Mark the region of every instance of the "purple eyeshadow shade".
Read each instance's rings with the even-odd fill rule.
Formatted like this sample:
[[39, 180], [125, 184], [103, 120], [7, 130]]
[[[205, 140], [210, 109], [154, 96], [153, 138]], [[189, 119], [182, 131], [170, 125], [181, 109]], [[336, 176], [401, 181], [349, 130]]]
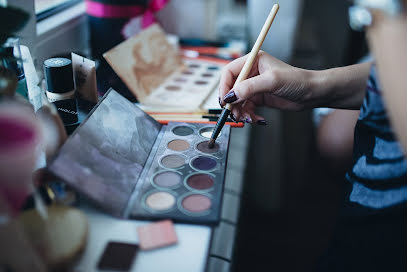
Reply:
[[208, 171], [213, 169], [216, 167], [217, 163], [214, 159], [209, 157], [203, 156], [199, 156], [192, 161], [192, 166], [197, 169], [199, 170]]

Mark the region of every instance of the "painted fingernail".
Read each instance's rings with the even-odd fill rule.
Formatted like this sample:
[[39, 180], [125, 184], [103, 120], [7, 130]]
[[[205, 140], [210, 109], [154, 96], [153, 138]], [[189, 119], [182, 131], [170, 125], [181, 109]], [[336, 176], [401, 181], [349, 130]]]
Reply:
[[245, 120], [246, 123], [250, 123], [251, 124], [252, 123], [252, 119], [249, 117], [248, 116]]
[[236, 101], [238, 99], [234, 91], [233, 90], [231, 91], [225, 95], [223, 101], [224, 99], [224, 102], [228, 103], [232, 103]]
[[222, 107], [222, 102], [220, 97], [218, 97], [220, 107]]
[[267, 125], [267, 122], [264, 120], [259, 120], [256, 122], [258, 125], [265, 126]]
[[237, 123], [237, 121], [233, 113], [232, 114], [231, 112], [230, 117], [233, 121]]

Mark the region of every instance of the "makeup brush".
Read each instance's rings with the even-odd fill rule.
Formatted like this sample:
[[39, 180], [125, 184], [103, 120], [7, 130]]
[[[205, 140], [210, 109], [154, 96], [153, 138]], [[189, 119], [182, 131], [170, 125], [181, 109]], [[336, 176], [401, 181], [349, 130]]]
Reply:
[[[266, 20], [258, 37], [239, 75], [235, 82], [233, 88], [239, 83], [247, 78], [250, 72], [257, 55], [272, 24], [277, 13], [279, 9], [279, 5], [275, 4], [272, 8], [269, 15]], [[231, 112], [232, 108], [232, 104], [227, 103], [223, 110], [221, 116], [220, 116], [214, 129], [210, 140], [208, 144], [209, 148], [213, 148], [214, 144], [228, 117]]]

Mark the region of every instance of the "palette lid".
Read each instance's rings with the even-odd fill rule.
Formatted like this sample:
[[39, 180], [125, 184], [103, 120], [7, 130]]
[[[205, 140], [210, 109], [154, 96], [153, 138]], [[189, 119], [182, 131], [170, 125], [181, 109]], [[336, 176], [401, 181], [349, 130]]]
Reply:
[[64, 180], [70, 185], [113, 214], [120, 217], [135, 186], [161, 128], [160, 124], [136, 106], [111, 88], [97, 105], [88, 117], [76, 130], [66, 142], [49, 166], [49, 170]]

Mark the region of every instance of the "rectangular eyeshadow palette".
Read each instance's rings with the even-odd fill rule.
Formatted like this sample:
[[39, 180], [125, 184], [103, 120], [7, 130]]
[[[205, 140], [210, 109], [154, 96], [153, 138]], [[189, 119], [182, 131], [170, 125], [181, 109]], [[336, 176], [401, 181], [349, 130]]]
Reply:
[[178, 107], [181, 105], [193, 109], [198, 109], [209, 95], [219, 83], [222, 65], [218, 64], [214, 64], [206, 61], [184, 59], [184, 66], [180, 69], [172, 74], [158, 87], [151, 92], [150, 95], [143, 100], [143, 104], [148, 105], [171, 107]]
[[111, 88], [87, 118], [67, 141], [49, 165], [49, 170], [61, 178], [67, 183], [113, 215], [126, 218], [159, 219], [173, 219], [174, 221], [201, 224], [215, 224], [219, 222], [230, 133], [230, 126], [224, 127], [213, 149], [209, 149], [207, 144], [213, 129], [213, 125], [192, 123], [179, 123], [173, 122], [163, 126]]

